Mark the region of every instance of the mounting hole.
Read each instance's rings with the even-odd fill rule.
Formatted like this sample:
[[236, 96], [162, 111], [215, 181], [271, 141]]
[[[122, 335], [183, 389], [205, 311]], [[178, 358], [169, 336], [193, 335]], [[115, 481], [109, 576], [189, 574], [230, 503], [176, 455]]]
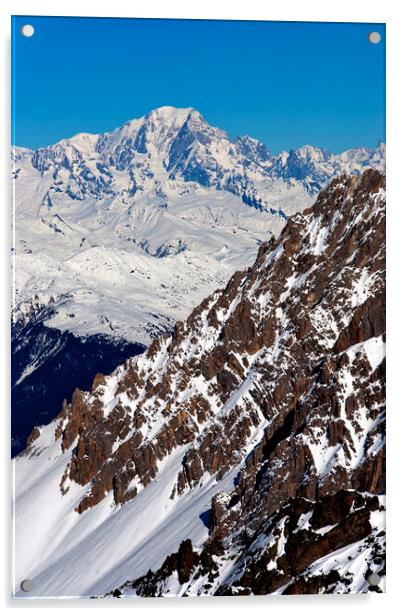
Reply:
[[24, 37], [28, 37], [28, 38], [33, 36], [35, 31], [34, 27], [30, 24], [26, 24], [22, 26], [21, 31], [21, 32]]
[[373, 44], [378, 44], [381, 40], [381, 36], [379, 32], [373, 31], [375, 32], [370, 32], [368, 36], [369, 42]]
[[20, 587], [23, 592], [31, 592], [33, 588], [33, 584], [32, 580], [28, 579], [25, 579], [21, 582]]
[[378, 574], [374, 573], [373, 573], [368, 577], [368, 581], [371, 586], [378, 586], [381, 580], [380, 576]]

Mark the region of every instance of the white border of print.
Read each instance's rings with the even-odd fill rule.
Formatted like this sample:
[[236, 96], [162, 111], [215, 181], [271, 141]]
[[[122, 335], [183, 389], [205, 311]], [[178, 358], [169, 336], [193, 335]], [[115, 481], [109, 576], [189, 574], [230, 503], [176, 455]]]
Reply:
[[147, 614], [160, 611], [189, 610], [194, 612], [230, 610], [234, 615], [250, 608], [256, 613], [263, 613], [270, 609], [280, 611], [282, 616], [293, 613], [322, 614], [323, 608], [328, 616], [344, 611], [378, 616], [378, 610], [392, 614], [401, 601], [399, 595], [402, 547], [401, 518], [402, 493], [399, 483], [399, 468], [401, 464], [402, 412], [399, 407], [402, 330], [400, 322], [402, 260], [401, 255], [401, 176], [402, 126], [399, 117], [402, 106], [402, 85], [400, 59], [402, 55], [402, 4], [389, 0], [363, 1], [337, 0], [333, 2], [289, 0], [273, 4], [256, 0], [241, 2], [234, 0], [204, 0], [198, 4], [182, 0], [149, 0], [144, 3], [127, 0], [117, 0], [102, 4], [88, 0], [60, 0], [56, 3], [49, 0], [3, 0], [0, 7], [1, 48], [3, 52], [1, 63], [5, 77], [0, 97], [2, 146], [0, 150], [0, 164], [2, 199], [1, 250], [2, 313], [1, 344], [3, 359], [0, 373], [3, 402], [1, 406], [2, 425], [1, 436], [3, 446], [2, 481], [3, 495], [1, 511], [4, 545], [10, 546], [11, 531], [9, 501], [10, 474], [9, 455], [9, 288], [10, 284], [9, 261], [11, 202], [9, 175], [10, 119], [10, 14], [85, 16], [236, 19], [258, 19], [300, 21], [341, 21], [386, 22], [387, 27], [387, 298], [388, 360], [388, 404], [387, 501], [388, 505], [387, 522], [387, 591], [385, 595], [328, 596], [182, 599], [152, 599], [129, 601], [94, 601], [80, 600], [14, 601], [10, 600], [10, 550], [4, 550], [1, 562], [2, 604], [5, 609], [65, 609], [72, 613], [90, 608], [110, 610], [129, 608]]

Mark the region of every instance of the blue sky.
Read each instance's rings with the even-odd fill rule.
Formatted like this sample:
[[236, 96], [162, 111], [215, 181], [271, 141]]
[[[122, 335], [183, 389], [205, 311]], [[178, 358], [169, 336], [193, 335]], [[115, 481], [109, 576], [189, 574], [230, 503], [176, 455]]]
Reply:
[[[233, 137], [247, 134], [262, 140], [273, 153], [310, 143], [337, 152], [356, 146], [375, 146], [378, 140], [385, 140], [385, 26], [377, 24], [350, 24], [271, 22], [255, 22], [39, 17], [13, 17], [12, 57], [13, 61], [13, 144], [34, 148], [47, 145], [82, 131], [96, 133], [110, 130], [133, 118], [142, 116], [155, 107], [166, 105], [197, 108], [208, 122], [225, 130]], [[34, 37], [24, 38], [19, 29], [27, 22], [35, 27]], [[368, 33], [374, 30], [382, 34], [382, 42], [376, 46], [368, 42]]]

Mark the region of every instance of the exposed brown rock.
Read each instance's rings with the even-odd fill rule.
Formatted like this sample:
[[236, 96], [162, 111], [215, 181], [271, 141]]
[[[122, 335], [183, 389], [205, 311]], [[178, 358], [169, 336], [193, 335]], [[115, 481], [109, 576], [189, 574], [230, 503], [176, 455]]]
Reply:
[[40, 437], [40, 430], [38, 427], [34, 427], [27, 439], [27, 447], [30, 447], [35, 440]]
[[106, 383], [106, 380], [105, 375], [101, 374], [102, 373], [97, 373], [94, 378], [92, 386], [92, 391], [96, 390], [98, 386], [107, 384]]
[[[373, 561], [380, 562], [383, 557], [380, 541], [381, 533], [374, 538], [369, 536], [372, 531], [370, 520], [371, 512], [379, 511], [380, 506], [377, 498], [350, 491], [341, 490], [316, 501], [301, 498], [291, 499], [275, 513], [262, 521], [262, 525], [253, 536], [247, 538], [241, 554], [234, 562], [230, 584], [216, 585], [215, 580], [219, 579], [219, 556], [225, 555], [224, 540], [209, 539], [200, 553], [194, 553], [189, 539], [182, 543], [178, 552], [167, 557], [161, 568], [154, 572], [150, 571], [143, 578], [124, 584], [121, 589], [133, 589], [139, 596], [161, 596], [165, 594], [165, 585], [175, 569], [179, 572], [179, 580], [186, 590], [186, 594], [192, 594], [192, 584], [199, 588], [198, 578], [208, 576], [203, 585], [204, 592], [213, 588], [216, 595], [259, 595], [272, 593], [283, 587], [284, 594], [311, 594], [335, 592], [339, 585], [347, 590], [352, 580], [343, 576], [342, 567], [325, 573], [312, 575], [308, 567], [339, 549], [364, 541], [366, 547], [371, 546]], [[216, 520], [218, 527], [225, 516], [226, 499], [218, 494], [214, 500], [217, 516]], [[303, 516], [310, 520], [308, 528], [299, 528]], [[366, 577], [371, 572], [367, 565]], [[282, 552], [283, 536], [286, 540]]]
[[[369, 170], [361, 178], [341, 176], [321, 192], [314, 206], [290, 219], [279, 238], [261, 246], [253, 266], [234, 275], [225, 288], [204, 299], [185, 322], [177, 323], [171, 337], [158, 338], [143, 356], [129, 361], [120, 369], [117, 387], [108, 376], [97, 375], [91, 392], [75, 391], [70, 404], [64, 403], [55, 432], [63, 451], [71, 450], [71, 459], [61, 489], [71, 480], [85, 487], [85, 493], [76, 509], [81, 513], [100, 502], [111, 491], [116, 503], [125, 503], [157, 477], [161, 462], [180, 447], [184, 447], [171, 498], [178, 498], [212, 476], [219, 481], [228, 471], [237, 468], [236, 486], [229, 493], [216, 495], [211, 502], [210, 537], [200, 554], [213, 584], [220, 566], [212, 545], [235, 549], [245, 555], [255, 537], [267, 530], [267, 520], [273, 520], [274, 541], [260, 561], [255, 559], [231, 587], [218, 592], [270, 593], [287, 583], [292, 593], [332, 587], [340, 582], [330, 576], [318, 582], [300, 578], [311, 563], [334, 550], [370, 536], [370, 497], [358, 497], [355, 492], [383, 494], [385, 487], [384, 465], [385, 361], [373, 366], [363, 344], [376, 338], [380, 346], [385, 333], [385, 257], [384, 176]], [[177, 553], [165, 561], [157, 592], [161, 592], [164, 578], [180, 568], [181, 584], [187, 584], [199, 563], [191, 545], [184, 542]], [[281, 515], [286, 509], [286, 550], [278, 559], [278, 571], [263, 576], [279, 542]], [[296, 532], [296, 516], [307, 504], [314, 509], [310, 527]], [[152, 571], [140, 586], [145, 594], [156, 588]], [[324, 521], [335, 527], [322, 535], [315, 532]]]

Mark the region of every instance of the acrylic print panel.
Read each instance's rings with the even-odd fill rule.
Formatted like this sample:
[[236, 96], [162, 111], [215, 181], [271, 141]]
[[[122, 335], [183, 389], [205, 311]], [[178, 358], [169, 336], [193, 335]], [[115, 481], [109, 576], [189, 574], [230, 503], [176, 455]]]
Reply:
[[383, 592], [385, 588], [384, 439], [385, 263], [384, 24], [360, 24], [14, 17], [12, 42], [14, 223], [12, 337], [12, 444], [14, 499], [13, 595], [18, 598], [246, 595]]

